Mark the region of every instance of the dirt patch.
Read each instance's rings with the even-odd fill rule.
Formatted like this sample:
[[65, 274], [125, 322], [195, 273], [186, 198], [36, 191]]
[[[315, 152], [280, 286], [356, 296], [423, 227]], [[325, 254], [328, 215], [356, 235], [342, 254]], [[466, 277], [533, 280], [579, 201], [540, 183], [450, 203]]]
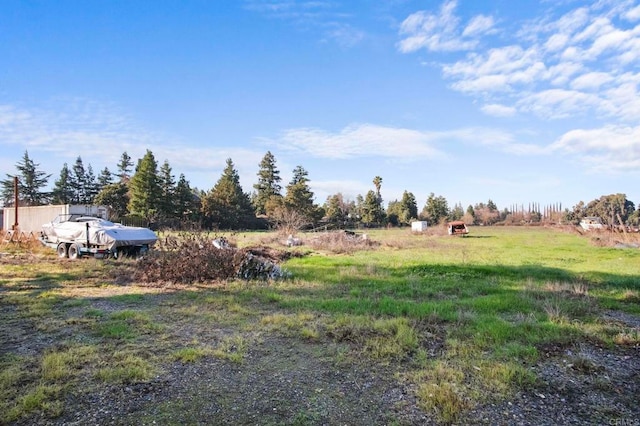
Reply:
[[319, 424], [424, 424], [428, 419], [427, 415], [416, 408], [415, 400], [395, 379], [393, 370], [385, 366], [367, 363], [355, 364], [336, 364], [336, 355], [342, 347], [334, 344], [311, 344], [288, 338], [267, 338], [250, 350], [242, 365], [209, 357], [194, 363], [176, 362], [166, 366], [166, 372], [149, 383], [115, 386], [96, 392], [70, 395], [65, 404], [69, 407], [64, 416], [56, 420], [55, 424], [92, 424], [115, 425], [151, 423], [150, 418], [161, 424]]

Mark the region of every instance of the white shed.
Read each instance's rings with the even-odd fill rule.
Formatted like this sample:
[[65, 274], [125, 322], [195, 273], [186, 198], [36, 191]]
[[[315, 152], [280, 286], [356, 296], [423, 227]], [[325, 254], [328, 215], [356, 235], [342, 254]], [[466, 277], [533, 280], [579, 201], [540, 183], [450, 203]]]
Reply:
[[[106, 206], [84, 205], [75, 205], [65, 204], [63, 205], [50, 205], [27, 207], [18, 207], [18, 226], [20, 231], [28, 233], [32, 232], [36, 233], [41, 231], [43, 224], [50, 222], [59, 215], [64, 214], [77, 214], [87, 216], [95, 216], [107, 219], [107, 212], [108, 208]], [[3, 217], [3, 228], [6, 230], [11, 230], [15, 222], [15, 207], [5, 207]]]
[[428, 226], [428, 225], [427, 221], [413, 221], [415, 222], [411, 222], [412, 233], [413, 232], [423, 232], [427, 230]]

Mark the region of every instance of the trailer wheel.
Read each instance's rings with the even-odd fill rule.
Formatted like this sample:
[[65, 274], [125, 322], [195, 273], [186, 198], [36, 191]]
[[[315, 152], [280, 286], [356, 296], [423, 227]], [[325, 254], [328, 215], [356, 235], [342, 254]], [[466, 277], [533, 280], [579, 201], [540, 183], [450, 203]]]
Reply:
[[77, 244], [73, 244], [69, 246], [68, 251], [68, 257], [73, 260], [74, 260], [80, 257], [80, 249], [78, 245]]
[[56, 249], [57, 253], [59, 258], [66, 258], [68, 257], [68, 253], [66, 244], [64, 243], [59, 243]]

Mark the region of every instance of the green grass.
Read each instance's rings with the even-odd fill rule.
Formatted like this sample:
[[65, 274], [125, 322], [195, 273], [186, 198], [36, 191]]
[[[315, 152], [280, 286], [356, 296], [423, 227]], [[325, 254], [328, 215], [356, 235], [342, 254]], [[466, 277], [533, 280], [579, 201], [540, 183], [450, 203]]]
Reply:
[[173, 359], [178, 360], [183, 363], [192, 363], [197, 361], [207, 355], [211, 353], [211, 351], [204, 348], [196, 347], [186, 347], [174, 351], [172, 354]]
[[[168, 362], [196, 363], [206, 356], [241, 365], [260, 336], [275, 334], [313, 345], [337, 342], [341, 349], [334, 362], [341, 365], [358, 362], [392, 364], [413, 384], [421, 407], [436, 414], [444, 422], [460, 422], [466, 411], [490, 398], [499, 399], [536, 385], [537, 380], [530, 367], [545, 356], [545, 348], [595, 342], [605, 347], [639, 345], [638, 331], [621, 323], [603, 320], [603, 313], [612, 310], [640, 316], [640, 250], [623, 250], [594, 246], [587, 238], [542, 228], [473, 227], [468, 238], [414, 235], [407, 230], [374, 230], [367, 233], [380, 247], [346, 254], [315, 253], [284, 263], [293, 278], [266, 284], [235, 281], [213, 286], [202, 285], [171, 292], [112, 282], [120, 262], [59, 262], [54, 258], [22, 265], [0, 264], [0, 302], [3, 308], [0, 319], [48, 337], [27, 356], [11, 352], [0, 359], [0, 424], [39, 415], [53, 419], [62, 412], [65, 395], [71, 389], [145, 381], [162, 373]], [[267, 234], [235, 235], [240, 243], [254, 243]], [[304, 423], [310, 413], [299, 412], [293, 423]], [[589, 365], [577, 360], [578, 367], [588, 370]]]
[[157, 368], [147, 358], [128, 351], [116, 351], [108, 361], [108, 365], [99, 369], [96, 373], [96, 378], [102, 381], [110, 383], [134, 383], [149, 380], [154, 374]]

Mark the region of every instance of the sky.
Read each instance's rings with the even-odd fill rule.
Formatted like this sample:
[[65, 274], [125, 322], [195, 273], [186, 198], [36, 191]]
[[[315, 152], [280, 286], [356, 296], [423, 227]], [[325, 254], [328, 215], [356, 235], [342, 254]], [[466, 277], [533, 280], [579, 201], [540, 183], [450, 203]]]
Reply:
[[154, 0], [3, 0], [0, 4], [0, 176], [13, 175], [25, 152], [48, 174], [51, 188], [65, 163], [72, 167], [78, 156], [97, 173], [107, 166], [114, 173], [123, 151], [137, 161], [150, 149], [159, 165], [168, 160], [176, 179], [182, 173], [192, 186], [207, 191], [219, 180], [227, 158], [232, 159], [245, 192], [252, 192], [260, 162], [268, 150], [274, 155], [285, 187], [297, 165], [305, 168], [318, 205], [337, 192], [352, 200], [374, 189], [373, 178], [382, 177], [381, 194], [385, 202], [401, 199], [404, 190], [413, 193], [421, 210], [430, 193], [447, 198], [449, 205], [494, 201], [500, 210], [516, 205], [562, 203], [563, 208], [613, 193], [623, 193], [638, 206], [640, 196], [640, 0], [386, 0]]

